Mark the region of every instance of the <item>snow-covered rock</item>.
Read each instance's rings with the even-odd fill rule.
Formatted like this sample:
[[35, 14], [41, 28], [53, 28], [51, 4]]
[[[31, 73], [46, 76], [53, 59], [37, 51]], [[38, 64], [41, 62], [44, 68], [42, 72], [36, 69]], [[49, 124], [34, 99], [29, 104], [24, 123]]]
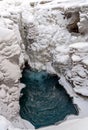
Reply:
[[[18, 25], [19, 23], [16, 24], [16, 22], [13, 17], [15, 13], [16, 17], [15, 20], [19, 21], [18, 20], [18, 13], [17, 16], [15, 10], [13, 14], [13, 12], [12, 8], [10, 11], [9, 5], [4, 1], [0, 1], [0, 36], [0, 114], [4, 116], [11, 121], [14, 122], [14, 120], [17, 120], [17, 122], [19, 121], [20, 126], [21, 126], [23, 122], [19, 119], [16, 117], [19, 117], [19, 100], [21, 87], [19, 85], [19, 80], [21, 76], [21, 70], [20, 68], [21, 66], [24, 61], [22, 56], [23, 54], [22, 46], [22, 42], [19, 30], [19, 26]], [[23, 62], [22, 61], [23, 59]]]
[[[88, 32], [87, 25], [87, 15], [88, 8], [86, 7], [88, 2], [80, 1], [78, 5], [77, 4], [75, 5], [76, 2], [72, 1], [73, 2], [67, 1], [62, 1], [62, 2], [57, 0], [53, 1], [53, 0], [47, 3], [42, 3], [41, 1], [37, 2], [38, 1], [34, 2], [34, 7], [30, 7], [29, 12], [31, 13], [26, 13], [26, 19], [25, 17], [25, 13], [23, 13], [28, 11], [28, 9], [24, 9], [26, 10], [22, 13], [23, 22], [25, 27], [27, 28], [25, 33], [25, 29], [23, 29], [24, 31], [25, 39], [26, 43], [27, 53], [29, 56], [29, 62], [32, 68], [35, 68], [39, 70], [43, 69], [47, 70], [47, 67], [46, 67], [48, 63], [51, 63], [51, 67], [54, 68], [59, 75], [63, 74], [72, 85], [74, 88], [75, 86], [74, 90], [77, 90], [77, 86], [78, 88], [82, 87], [86, 88], [88, 87], [87, 82], [86, 82], [88, 77], [86, 73], [87, 73], [87, 68], [88, 62], [87, 58], [88, 48], [88, 40], [87, 36]], [[80, 92], [78, 92], [84, 96], [84, 91], [83, 90], [83, 94], [82, 93], [83, 88], [82, 88]], [[28, 17], [30, 15], [31, 17], [27, 19], [27, 15]], [[69, 78], [68, 73], [70, 73], [70, 77]], [[77, 32], [76, 28], [77, 26], [78, 30]], [[87, 96], [87, 92], [86, 94], [85, 96]], [[78, 74], [81, 73], [81, 75]]]
[[[22, 119], [17, 118], [19, 114], [19, 101], [20, 91], [22, 87], [19, 83], [19, 80], [21, 76], [21, 69], [24, 64], [24, 60], [29, 60], [30, 67], [40, 70], [46, 70], [51, 73], [56, 73], [60, 76], [64, 77], [64, 82], [62, 77], [60, 82], [66, 87], [67, 91], [74, 99], [74, 103], [78, 104], [79, 108], [83, 111], [87, 110], [79, 104], [82, 104], [77, 102], [79, 98], [76, 94], [80, 94], [87, 97], [88, 95], [88, 57], [88, 26], [87, 28], [88, 20], [88, 0], [48, 0], [8, 0], [2, 0], [0, 3], [0, 114], [4, 115], [8, 119], [16, 124], [18, 123], [18, 127], [27, 128], [29, 127], [24, 125], [28, 123], [19, 122]], [[79, 100], [84, 102], [88, 107], [87, 99], [85, 100]], [[63, 129], [62, 125], [60, 128], [58, 126], [54, 129]], [[73, 129], [78, 129], [79, 126], [74, 126]], [[84, 114], [88, 116], [88, 112]], [[3, 130], [4, 125], [0, 130]], [[71, 91], [69, 91], [69, 86]], [[81, 122], [81, 120], [77, 122]], [[87, 119], [82, 119], [85, 120]], [[29, 126], [32, 127], [34, 126]], [[51, 129], [53, 128], [48, 128]], [[86, 130], [86, 126], [85, 129]]]
[[[19, 57], [21, 53], [21, 48], [19, 42], [17, 38], [16, 32], [13, 30], [11, 30], [5, 27], [0, 27], [0, 73], [2, 74], [0, 85], [0, 102], [2, 105], [1, 104], [2, 111], [0, 111], [0, 114], [2, 114], [10, 119], [12, 117], [17, 116], [15, 115], [19, 112], [16, 111], [19, 111], [19, 104], [18, 100], [19, 102], [20, 89], [18, 85], [19, 79], [21, 74], [20, 72], [19, 61]], [[14, 101], [14, 105], [11, 107], [9, 107], [11, 102]], [[14, 90], [14, 91], [10, 93], [10, 89], [12, 89], [13, 88], [17, 88], [15, 89]], [[5, 110], [3, 105], [4, 103], [7, 107], [7, 109]], [[12, 116], [11, 114], [12, 112]]]
[[[76, 43], [73, 43], [73, 44], [69, 46], [70, 50], [69, 53], [71, 60], [71, 65], [70, 76], [68, 72], [67, 73], [68, 81], [70, 81], [74, 88], [75, 92], [80, 94], [84, 96], [88, 96], [88, 82], [87, 84], [88, 76], [88, 68], [87, 70], [88, 66], [87, 68], [88, 64], [87, 66], [88, 49], [88, 42], [80, 42]], [[75, 55], [75, 59], [74, 57]]]

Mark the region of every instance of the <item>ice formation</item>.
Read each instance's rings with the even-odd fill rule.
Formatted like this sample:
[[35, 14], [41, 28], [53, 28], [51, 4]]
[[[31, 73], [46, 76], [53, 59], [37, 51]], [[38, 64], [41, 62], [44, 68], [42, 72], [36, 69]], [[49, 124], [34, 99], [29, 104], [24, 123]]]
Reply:
[[[88, 111], [87, 113], [88, 105], [88, 61], [87, 56], [88, 58], [88, 26], [87, 28], [88, 20], [88, 0], [48, 0], [8, 0], [1, 0], [0, 3], [0, 114], [4, 116], [12, 122], [16, 126], [22, 128], [26, 128], [30, 127], [19, 117], [19, 101], [20, 91], [22, 88], [22, 84], [20, 84], [19, 80], [21, 76], [21, 72], [25, 62], [27, 59], [31, 67], [40, 70], [46, 70], [50, 73], [54, 73], [58, 74], [61, 78], [60, 82], [64, 85], [67, 91], [74, 99], [74, 103], [78, 105], [79, 109], [79, 117], [83, 117], [88, 116]], [[79, 122], [83, 121], [84, 122], [88, 120], [86, 117], [85, 119], [81, 119], [75, 120]], [[4, 130], [6, 128], [0, 128], [0, 130]], [[73, 127], [73, 130], [78, 128], [77, 127]], [[52, 127], [48, 128], [52, 130]], [[86, 123], [82, 125], [87, 125]], [[29, 126], [32, 128], [34, 126]], [[76, 125], [80, 125], [80, 123]], [[68, 129], [70, 129], [70, 125]], [[85, 126], [85, 130], [87, 129]], [[56, 127], [59, 128], [59, 126]], [[78, 117], [73, 117], [76, 118]]]

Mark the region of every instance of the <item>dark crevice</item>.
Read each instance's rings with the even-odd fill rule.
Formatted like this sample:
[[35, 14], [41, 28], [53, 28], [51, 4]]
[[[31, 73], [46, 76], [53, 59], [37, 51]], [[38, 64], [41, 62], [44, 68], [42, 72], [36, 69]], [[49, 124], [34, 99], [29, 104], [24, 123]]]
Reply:
[[74, 11], [76, 12], [67, 12], [63, 15], [66, 16], [63, 18], [68, 18], [66, 19], [70, 21], [69, 22], [66, 28], [67, 28], [70, 33], [74, 32], [75, 33], [79, 33], [79, 29], [77, 23], [80, 22], [80, 15], [78, 11]]

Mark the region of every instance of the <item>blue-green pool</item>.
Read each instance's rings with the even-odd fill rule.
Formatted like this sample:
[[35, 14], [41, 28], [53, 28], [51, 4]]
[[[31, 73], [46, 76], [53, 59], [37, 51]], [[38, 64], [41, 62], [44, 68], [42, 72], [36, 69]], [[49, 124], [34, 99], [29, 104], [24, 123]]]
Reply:
[[44, 126], [48, 126], [56, 123], [57, 122], [61, 121], [68, 115], [73, 114], [77, 115], [78, 113], [75, 107], [72, 102], [72, 100], [66, 92], [64, 88], [58, 83], [58, 79], [59, 79], [57, 75], [53, 75], [46, 73], [48, 72], [42, 71], [40, 72], [31, 70], [26, 68], [23, 71], [21, 81], [22, 83], [26, 84], [26, 87], [22, 89], [21, 93], [23, 93], [23, 96], [20, 97], [20, 114], [22, 118], [27, 120], [32, 123], [35, 127], [36, 128], [42, 127]]

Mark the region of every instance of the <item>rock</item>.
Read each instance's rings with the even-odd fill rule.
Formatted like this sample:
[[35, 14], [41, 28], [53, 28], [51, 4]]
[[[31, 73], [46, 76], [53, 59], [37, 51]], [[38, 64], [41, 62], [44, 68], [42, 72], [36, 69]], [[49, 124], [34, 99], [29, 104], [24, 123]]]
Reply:
[[79, 31], [77, 23], [81, 20], [80, 19], [79, 12], [67, 12], [65, 15], [66, 18], [67, 16], [67, 19], [70, 19], [69, 24], [68, 22], [67, 28], [69, 32], [73, 32], [78, 33]]

